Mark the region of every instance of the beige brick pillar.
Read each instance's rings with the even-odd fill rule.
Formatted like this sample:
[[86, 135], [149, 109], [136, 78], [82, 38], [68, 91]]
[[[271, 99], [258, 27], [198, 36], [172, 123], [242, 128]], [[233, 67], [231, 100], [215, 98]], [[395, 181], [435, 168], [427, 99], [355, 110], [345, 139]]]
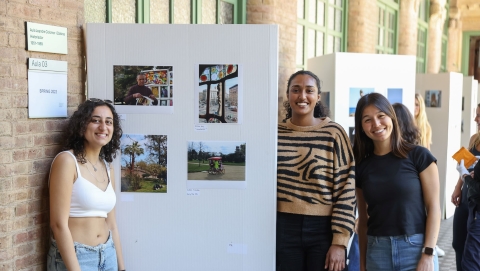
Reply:
[[296, 54], [296, 40], [297, 18], [297, 1], [287, 0], [249, 0], [247, 3], [247, 24], [277, 24], [279, 27], [279, 62], [278, 85], [278, 90], [279, 120], [283, 119], [285, 115], [283, 111], [283, 102], [286, 96], [286, 87], [287, 81], [290, 75], [295, 72], [296, 68], [295, 58]]
[[427, 59], [427, 73], [438, 73], [440, 69], [441, 65], [441, 60], [442, 38], [444, 22], [446, 17], [446, 10], [445, 8], [446, 0], [431, 0], [430, 5], [430, 16], [428, 32]]
[[348, 35], [347, 50], [348, 52], [367, 53], [375, 53], [375, 50], [378, 33], [377, 28], [378, 13], [377, 0], [350, 0], [348, 3]]
[[400, 26], [399, 30], [398, 55], [416, 55], [417, 50], [417, 46], [418, 12], [420, 1], [418, 0], [400, 0], [399, 21]]
[[448, 31], [447, 59], [447, 72], [461, 72], [461, 57], [462, 35], [462, 23], [460, 18], [461, 14], [460, 10], [456, 7], [456, 1], [452, 1], [450, 4]]

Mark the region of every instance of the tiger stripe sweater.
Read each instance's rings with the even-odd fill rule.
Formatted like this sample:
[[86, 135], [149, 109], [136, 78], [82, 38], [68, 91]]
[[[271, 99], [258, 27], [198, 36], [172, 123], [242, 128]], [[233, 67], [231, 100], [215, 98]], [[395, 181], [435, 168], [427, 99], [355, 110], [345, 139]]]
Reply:
[[319, 124], [315, 126], [297, 126], [291, 123], [290, 119], [278, 125], [277, 188], [277, 211], [287, 213], [318, 216], [331, 216], [333, 239], [332, 244], [347, 246], [350, 237], [354, 230], [356, 197], [355, 196], [355, 163], [350, 141], [342, 127], [327, 117]]

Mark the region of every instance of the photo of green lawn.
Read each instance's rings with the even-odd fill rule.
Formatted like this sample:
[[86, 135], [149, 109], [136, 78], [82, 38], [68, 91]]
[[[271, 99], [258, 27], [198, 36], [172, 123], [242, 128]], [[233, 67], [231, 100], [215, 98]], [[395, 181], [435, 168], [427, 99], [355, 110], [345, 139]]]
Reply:
[[140, 192], [163, 193], [167, 192], [167, 135], [145, 135], [123, 134], [121, 141], [121, 192]]

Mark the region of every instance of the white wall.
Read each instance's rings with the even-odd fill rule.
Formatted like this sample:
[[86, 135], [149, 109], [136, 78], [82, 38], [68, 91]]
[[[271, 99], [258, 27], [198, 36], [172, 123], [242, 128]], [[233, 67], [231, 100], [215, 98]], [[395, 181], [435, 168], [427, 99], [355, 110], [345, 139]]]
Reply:
[[461, 135], [461, 146], [468, 147], [469, 141], [471, 136], [477, 132], [477, 125], [473, 120], [475, 116], [478, 102], [478, 81], [472, 76], [465, 76], [463, 79], [463, 96], [464, 98], [462, 115], [463, 127], [463, 131]]
[[[174, 114], [125, 114], [126, 120], [122, 122], [124, 133], [168, 135], [168, 192], [164, 194], [140, 193], [120, 193], [120, 165], [118, 159], [114, 162], [116, 172], [117, 216], [127, 270], [245, 270], [274, 270], [275, 254], [277, 113], [278, 35], [278, 25], [189, 25], [87, 24], [86, 33], [88, 88], [88, 97], [113, 99], [113, 65], [172, 65], [174, 70]], [[200, 64], [240, 64], [243, 69], [243, 110], [243, 124], [207, 124], [207, 131], [194, 130], [195, 109], [195, 67]], [[246, 189], [200, 189], [197, 196], [187, 196], [187, 141], [246, 141]]]
[[432, 130], [432, 139], [431, 152], [437, 159], [440, 181], [440, 198], [442, 210], [442, 214], [447, 218], [453, 215], [455, 207], [450, 201], [450, 198], [458, 178], [458, 173], [456, 170], [456, 161], [451, 157], [461, 147], [461, 127], [462, 113], [461, 108], [463, 84], [463, 76], [458, 73], [442, 73], [440, 74], [417, 74], [416, 83], [416, 93], [420, 93], [425, 99], [425, 91], [430, 90], [440, 90], [442, 99], [440, 108], [436, 108], [426, 107], [426, 111]]
[[309, 59], [307, 68], [319, 76], [324, 85], [322, 91], [330, 91], [331, 116], [333, 120], [341, 125], [348, 132], [350, 127], [354, 127], [354, 117], [349, 116], [349, 104], [350, 88], [375, 88], [374, 92], [380, 93], [387, 96], [387, 88], [399, 88], [403, 89], [403, 104], [413, 112], [414, 108], [415, 80], [415, 56], [395, 55], [367, 54], [354, 53], [336, 53]]

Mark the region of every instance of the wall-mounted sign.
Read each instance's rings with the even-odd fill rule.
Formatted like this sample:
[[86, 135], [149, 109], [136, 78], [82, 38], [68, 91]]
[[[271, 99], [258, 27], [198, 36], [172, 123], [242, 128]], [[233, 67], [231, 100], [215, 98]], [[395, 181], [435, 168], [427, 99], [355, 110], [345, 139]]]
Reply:
[[26, 34], [27, 50], [30, 51], [46, 52], [51, 53], [66, 54], [68, 53], [67, 38], [67, 28], [29, 22], [26, 22]]
[[28, 83], [28, 104], [29, 118], [42, 118], [67, 117], [67, 61], [60, 61], [41, 59], [29, 58]]

